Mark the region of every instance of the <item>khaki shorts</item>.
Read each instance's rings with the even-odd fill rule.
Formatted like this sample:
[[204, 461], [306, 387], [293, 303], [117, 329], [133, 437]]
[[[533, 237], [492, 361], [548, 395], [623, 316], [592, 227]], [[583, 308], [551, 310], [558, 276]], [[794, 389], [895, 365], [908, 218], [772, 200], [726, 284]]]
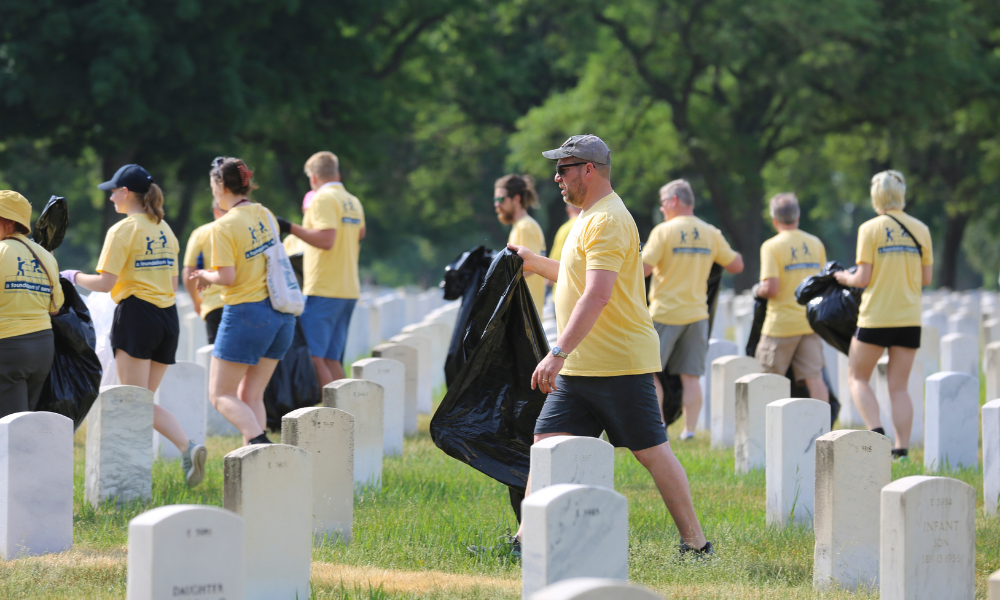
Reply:
[[821, 378], [824, 365], [822, 341], [820, 337], [815, 334], [779, 338], [762, 335], [756, 350], [755, 357], [762, 367], [763, 372], [782, 375], [786, 375], [791, 365], [796, 382], [813, 378]]

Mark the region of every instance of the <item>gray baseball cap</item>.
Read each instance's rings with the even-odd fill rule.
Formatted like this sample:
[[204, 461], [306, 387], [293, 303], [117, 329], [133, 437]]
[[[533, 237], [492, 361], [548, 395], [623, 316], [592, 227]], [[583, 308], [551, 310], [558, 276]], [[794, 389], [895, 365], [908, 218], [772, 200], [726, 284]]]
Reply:
[[574, 135], [564, 142], [559, 148], [541, 153], [546, 159], [557, 160], [563, 158], [574, 157], [598, 164], [611, 165], [611, 153], [608, 147], [598, 136], [591, 134]]

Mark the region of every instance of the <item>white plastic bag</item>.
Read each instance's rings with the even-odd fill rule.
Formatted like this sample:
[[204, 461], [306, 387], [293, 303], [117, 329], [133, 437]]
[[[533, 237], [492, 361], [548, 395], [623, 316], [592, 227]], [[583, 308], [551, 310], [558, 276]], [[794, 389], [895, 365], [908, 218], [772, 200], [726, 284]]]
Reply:
[[108, 293], [91, 292], [91, 294], [83, 298], [88, 307], [95, 328], [96, 340], [95, 351], [102, 366], [103, 374], [100, 386], [116, 385], [118, 380], [113, 350], [111, 346], [110, 337], [113, 324], [115, 310], [117, 306]]
[[278, 227], [273, 215], [268, 211], [272, 233], [275, 243], [265, 250], [267, 287], [272, 307], [277, 311], [298, 316], [304, 311], [305, 300], [284, 247], [280, 242]]

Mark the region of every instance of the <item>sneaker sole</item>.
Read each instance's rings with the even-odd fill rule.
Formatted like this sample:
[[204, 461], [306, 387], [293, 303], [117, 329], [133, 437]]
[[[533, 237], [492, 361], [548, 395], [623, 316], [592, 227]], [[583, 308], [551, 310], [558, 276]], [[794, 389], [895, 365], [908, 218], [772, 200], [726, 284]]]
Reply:
[[205, 465], [207, 458], [207, 449], [203, 446], [199, 445], [194, 448], [192, 452], [192, 468], [186, 476], [186, 482], [189, 488], [195, 487], [201, 483], [204, 477], [205, 469]]

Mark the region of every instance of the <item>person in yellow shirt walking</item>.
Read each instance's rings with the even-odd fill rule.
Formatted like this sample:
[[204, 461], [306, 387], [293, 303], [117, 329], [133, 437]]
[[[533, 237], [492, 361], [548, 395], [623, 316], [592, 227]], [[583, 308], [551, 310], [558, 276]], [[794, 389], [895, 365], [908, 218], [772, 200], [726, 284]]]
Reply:
[[339, 159], [331, 152], [322, 151], [307, 159], [304, 170], [315, 193], [306, 210], [301, 227], [279, 217], [278, 223], [282, 233], [289, 233], [302, 240], [305, 307], [300, 320], [321, 389], [330, 382], [345, 378], [343, 366], [347, 335], [352, 314], [360, 293], [359, 263], [360, 243], [366, 232], [365, 216], [361, 202], [346, 190], [340, 180]]
[[[562, 250], [569, 233], [576, 221], [582, 211], [579, 207], [566, 204], [565, 208], [567, 216], [567, 221], [560, 226], [555, 235], [549, 257], [557, 261], [561, 260], [561, 256]], [[546, 284], [550, 286], [554, 295], [555, 290], [555, 283], [546, 280]]]
[[[211, 229], [214, 223], [207, 223], [197, 228], [191, 233], [185, 252], [182, 274], [182, 280], [193, 302], [195, 310], [205, 322], [208, 343], [214, 345], [222, 315], [224, 304], [221, 297], [221, 286], [211, 285], [202, 291], [198, 290], [197, 281], [190, 277], [192, 272], [205, 268], [211, 257]], [[215, 222], [227, 212], [222, 210], [217, 201], [213, 200], [212, 207]]]
[[862, 224], [858, 232], [856, 273], [841, 271], [833, 275], [844, 286], [864, 288], [858, 319], [858, 327], [849, 350], [848, 380], [855, 403], [868, 429], [884, 434], [876, 397], [870, 385], [871, 375], [883, 353], [888, 352], [887, 377], [895, 435], [893, 457], [907, 461], [913, 414], [913, 400], [908, 391], [908, 381], [921, 337], [922, 287], [932, 283], [933, 253], [930, 232], [926, 225], [904, 212], [906, 184], [902, 174], [891, 170], [874, 175], [871, 186], [872, 205], [878, 216]]
[[680, 554], [712, 555], [712, 545], [705, 538], [694, 509], [686, 473], [673, 453], [661, 424], [652, 374], [661, 369], [658, 339], [644, 301], [644, 280], [639, 235], [633, 218], [610, 183], [611, 152], [602, 140], [595, 135], [573, 136], [559, 148], [543, 153], [546, 158], [557, 160], [555, 181], [560, 187], [565, 202], [584, 209], [568, 236], [559, 262], [539, 255], [524, 246], [507, 245], [523, 259], [525, 270], [559, 283], [554, 301], [559, 333], [557, 346], [536, 366], [530, 384], [547, 395], [534, 431], [534, 443], [556, 435], [600, 436], [604, 430], [615, 447], [627, 447], [650, 473], [681, 535]]
[[[660, 189], [660, 210], [665, 220], [652, 230], [642, 253], [644, 276], [653, 276], [649, 293], [649, 309], [659, 340], [662, 365], [670, 375], [679, 375], [683, 388], [683, 407], [684, 429], [681, 434], [681, 440], [692, 439], [703, 401], [699, 377], [704, 374], [709, 337], [707, 295], [707, 280], [714, 262], [733, 274], [741, 273], [744, 267], [742, 256], [733, 250], [718, 229], [694, 216], [695, 198], [689, 182], [675, 179]], [[663, 392], [658, 378], [654, 378], [662, 412]]]
[[57, 263], [52, 254], [28, 238], [30, 232], [31, 204], [20, 194], [11, 190], [0, 190], [0, 270], [4, 283], [0, 291], [0, 418], [15, 413], [35, 410], [53, 362], [55, 348], [50, 316], [57, 314], [64, 301]]
[[[163, 194], [151, 175], [141, 166], [133, 164], [121, 167], [109, 181], [99, 185], [98, 189], [111, 192], [110, 200], [118, 213], [127, 215], [109, 230], [97, 265], [97, 274], [84, 274], [79, 271], [63, 272], [72, 283], [94, 292], [108, 292], [117, 305], [110, 338], [120, 383], [156, 391], [169, 365], [174, 364], [179, 335], [179, 321], [175, 303], [177, 285], [179, 244], [169, 225], [164, 221]], [[154, 405], [154, 429], [175, 444], [182, 456], [181, 465], [187, 485], [194, 487], [203, 479], [207, 452], [205, 447], [190, 440], [175, 417], [160, 405]]]
[[755, 356], [764, 372], [785, 376], [791, 366], [795, 381], [804, 381], [812, 398], [829, 402], [829, 392], [821, 374], [824, 366], [822, 339], [812, 331], [807, 319], [805, 308], [795, 300], [795, 289], [806, 277], [819, 273], [826, 262], [825, 246], [818, 238], [799, 229], [800, 209], [796, 195], [789, 193], [775, 195], [770, 201], [770, 215], [777, 234], [762, 245], [760, 251], [761, 271], [757, 297], [769, 299]]
[[[525, 175], [509, 174], [497, 180], [494, 187], [494, 207], [500, 222], [505, 225], [512, 225], [508, 240], [509, 244], [528, 247], [534, 254], [544, 255], [546, 248], [544, 235], [538, 223], [528, 214], [528, 210], [539, 206], [532, 177]], [[542, 317], [545, 293], [545, 282], [543, 278], [532, 273], [524, 272], [524, 276], [540, 319]]]

